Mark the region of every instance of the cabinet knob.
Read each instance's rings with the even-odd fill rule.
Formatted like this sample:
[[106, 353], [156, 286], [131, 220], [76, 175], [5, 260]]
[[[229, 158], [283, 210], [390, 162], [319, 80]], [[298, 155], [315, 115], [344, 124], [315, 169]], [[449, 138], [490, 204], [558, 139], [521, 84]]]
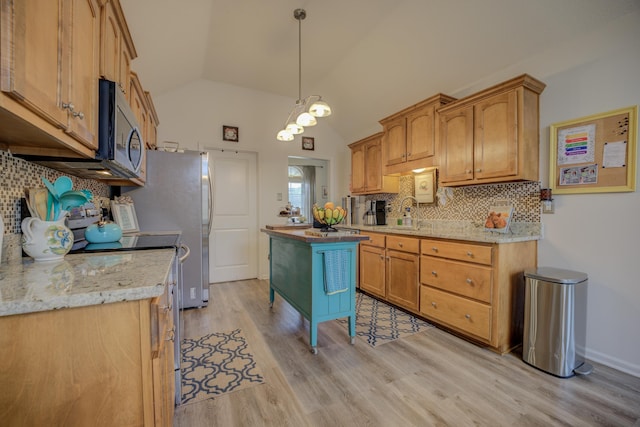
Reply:
[[73, 104], [69, 102], [70, 103], [62, 103], [62, 107], [63, 109], [67, 109], [72, 112], [74, 111], [74, 106]]
[[380, 259], [383, 260], [386, 258], [382, 255], [380, 255]]
[[466, 170], [465, 173], [467, 174], [471, 174], [472, 172], [472, 170]]
[[433, 302], [432, 300], [431, 304], [435, 309], [437, 306], [436, 302]]
[[432, 251], [437, 252], [438, 252], [438, 248], [436, 247], [432, 247]]
[[431, 273], [432, 275], [437, 277], [437, 272], [436, 271], [432, 271]]
[[398, 243], [398, 246], [402, 248], [403, 246], [403, 244], [402, 243]]
[[471, 315], [469, 314], [465, 314], [465, 318], [467, 319], [471, 319]]
[[466, 256], [473, 257], [473, 253], [469, 251], [465, 254], [468, 255]]
[[477, 173], [482, 172], [482, 169], [479, 168], [477, 169], [476, 170]]
[[472, 279], [468, 278], [467, 277], [466, 282], [467, 284], [471, 284], [473, 283]]

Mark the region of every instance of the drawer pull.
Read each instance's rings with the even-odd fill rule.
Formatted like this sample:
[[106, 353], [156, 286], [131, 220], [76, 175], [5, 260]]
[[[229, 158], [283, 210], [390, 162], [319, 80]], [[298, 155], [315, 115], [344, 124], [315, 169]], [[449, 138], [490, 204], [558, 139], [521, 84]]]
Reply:
[[434, 252], [438, 252], [438, 248], [436, 247], [432, 247], [432, 249]]
[[471, 319], [471, 315], [469, 314], [465, 314], [465, 318], [467, 319]]
[[431, 274], [436, 277], [437, 277], [437, 272], [436, 271], [432, 271]]
[[467, 277], [466, 282], [467, 284], [471, 284], [473, 283], [472, 279], [468, 278]]
[[398, 246], [402, 248], [403, 246], [403, 244], [402, 243], [398, 243]]
[[469, 251], [466, 253], [468, 255], [466, 256], [473, 257], [473, 253]]
[[431, 304], [434, 308], [437, 308], [437, 306], [436, 302], [432, 301]]

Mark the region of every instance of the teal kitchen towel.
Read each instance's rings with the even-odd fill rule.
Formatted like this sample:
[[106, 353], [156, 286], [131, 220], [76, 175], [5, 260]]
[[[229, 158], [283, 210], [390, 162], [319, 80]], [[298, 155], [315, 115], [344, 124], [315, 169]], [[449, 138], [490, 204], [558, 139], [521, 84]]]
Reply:
[[324, 276], [325, 294], [330, 295], [347, 291], [349, 287], [349, 281], [350, 273], [348, 268], [350, 259], [350, 251], [346, 250], [331, 250], [323, 252], [324, 258]]

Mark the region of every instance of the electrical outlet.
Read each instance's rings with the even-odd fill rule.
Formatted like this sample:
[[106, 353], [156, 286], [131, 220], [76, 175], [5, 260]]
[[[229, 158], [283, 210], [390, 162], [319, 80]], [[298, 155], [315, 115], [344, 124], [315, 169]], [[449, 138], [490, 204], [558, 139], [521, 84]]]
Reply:
[[193, 286], [191, 289], [190, 287], [190, 299], [195, 299], [196, 297], [196, 290]]
[[280, 192], [278, 192], [277, 195], [277, 201], [282, 201], [283, 197], [283, 194]]

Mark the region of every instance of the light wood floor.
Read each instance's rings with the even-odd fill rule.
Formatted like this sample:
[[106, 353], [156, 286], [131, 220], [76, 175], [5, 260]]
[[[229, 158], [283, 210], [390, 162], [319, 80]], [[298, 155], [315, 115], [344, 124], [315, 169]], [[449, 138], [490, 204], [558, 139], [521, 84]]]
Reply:
[[265, 383], [205, 401], [176, 408], [175, 425], [186, 427], [209, 426], [446, 426], [547, 426], [551, 425], [580, 426], [602, 425], [613, 426], [640, 426], [640, 379], [597, 364], [593, 373], [589, 376], [560, 379], [529, 366], [515, 353], [502, 356], [476, 346], [437, 328], [373, 348], [360, 338], [350, 346], [346, 327], [336, 321], [320, 323], [318, 334], [318, 355], [310, 354], [308, 343], [308, 323], [277, 295], [273, 310], [268, 309], [268, 281], [251, 280], [210, 285], [210, 306], [184, 311], [184, 336], [194, 338], [213, 332], [242, 329], [255, 358], [265, 377]]

